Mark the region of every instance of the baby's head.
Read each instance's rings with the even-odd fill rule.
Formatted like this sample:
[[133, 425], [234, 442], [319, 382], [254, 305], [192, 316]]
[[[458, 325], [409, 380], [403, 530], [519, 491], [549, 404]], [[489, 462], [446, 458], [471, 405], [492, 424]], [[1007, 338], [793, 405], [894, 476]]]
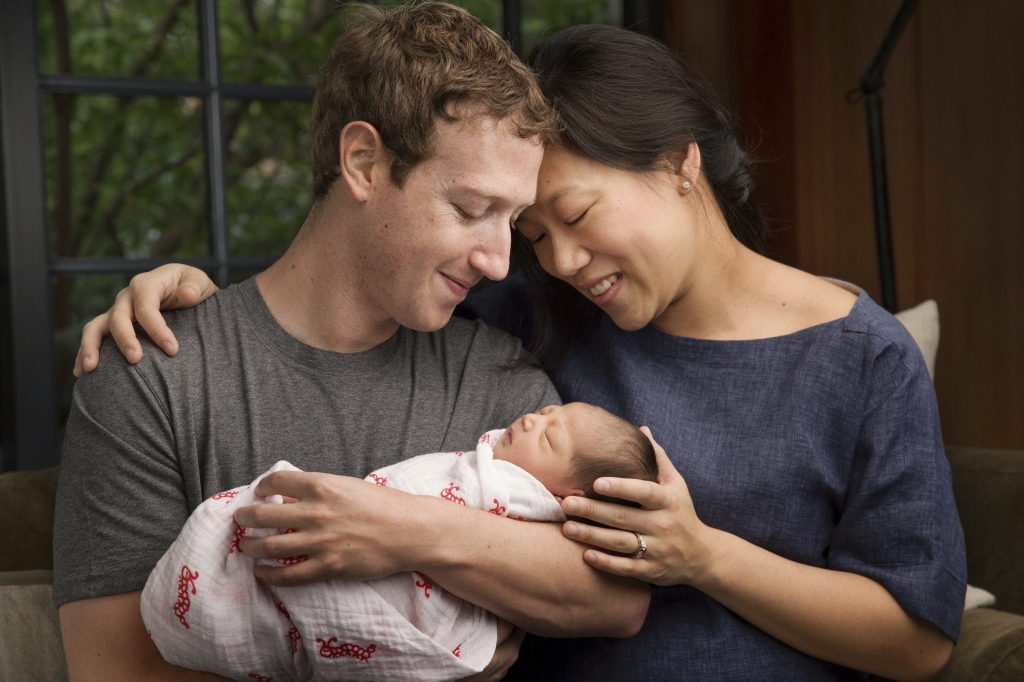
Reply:
[[538, 412], [525, 415], [509, 426], [501, 440], [494, 447], [494, 458], [515, 464], [535, 477], [553, 494], [559, 497], [574, 495], [596, 496], [592, 487], [594, 480], [603, 477], [635, 478], [656, 482], [658, 471], [653, 445], [641, 431], [624, 420], [598, 407], [585, 403], [571, 403], [564, 406], [548, 406]]

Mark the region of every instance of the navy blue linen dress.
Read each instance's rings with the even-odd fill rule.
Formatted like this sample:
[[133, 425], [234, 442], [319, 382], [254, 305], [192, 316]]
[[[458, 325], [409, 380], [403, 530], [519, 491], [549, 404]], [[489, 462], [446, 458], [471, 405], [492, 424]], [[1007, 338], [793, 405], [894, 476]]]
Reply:
[[[548, 374], [564, 400], [597, 404], [637, 425], [648, 425], [687, 483], [698, 517], [707, 525], [736, 535], [781, 556], [809, 565], [863, 574], [882, 584], [907, 612], [932, 622], [955, 640], [959, 634], [967, 574], [962, 532], [952, 493], [950, 469], [944, 455], [935, 396], [920, 350], [901, 324], [862, 293], [847, 317], [781, 337], [746, 341], [713, 341], [674, 336], [650, 326], [634, 332], [623, 332], [603, 313], [588, 341]], [[653, 587], [650, 610], [641, 632], [632, 638], [527, 639], [507, 680], [868, 680], [868, 675], [810, 657], [766, 634], [694, 587]], [[522, 278], [514, 277], [471, 297], [458, 312], [524, 336], [532, 318]]]

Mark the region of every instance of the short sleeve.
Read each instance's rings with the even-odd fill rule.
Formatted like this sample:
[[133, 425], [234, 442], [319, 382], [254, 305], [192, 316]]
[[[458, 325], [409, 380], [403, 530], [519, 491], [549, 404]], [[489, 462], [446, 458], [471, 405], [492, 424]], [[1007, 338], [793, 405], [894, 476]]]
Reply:
[[176, 455], [174, 434], [167, 409], [156, 396], [137, 366], [128, 365], [109, 338], [103, 347], [98, 369], [77, 379], [64, 441], [58, 484], [54, 526], [54, 577], [53, 598], [56, 606], [83, 599], [142, 590], [153, 567], [173, 541], [189, 516], [190, 510]]
[[966, 565], [963, 535], [952, 491], [951, 471], [944, 453], [936, 398], [923, 360], [909, 338], [885, 343], [872, 362], [863, 420], [855, 452], [846, 499], [828, 551], [828, 568], [858, 573], [884, 585], [906, 612], [934, 623], [955, 641], [959, 636], [966, 586]]

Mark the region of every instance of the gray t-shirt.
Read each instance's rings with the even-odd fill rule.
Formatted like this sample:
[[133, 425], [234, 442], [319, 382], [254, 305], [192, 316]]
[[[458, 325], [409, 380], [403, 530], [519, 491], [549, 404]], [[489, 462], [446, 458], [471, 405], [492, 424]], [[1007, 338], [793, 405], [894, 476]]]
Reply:
[[444, 329], [429, 334], [402, 328], [389, 340], [366, 352], [343, 355], [310, 347], [292, 338], [274, 319], [252, 279], [224, 290], [197, 307], [166, 314], [181, 347], [177, 356], [170, 358], [142, 334], [143, 360], [130, 366], [109, 339], [103, 346], [98, 370], [77, 380], [62, 453], [54, 529], [54, 601], [57, 606], [76, 600], [140, 590], [154, 565], [174, 540], [192, 511], [208, 496], [249, 482], [283, 458], [303, 470], [362, 477], [371, 471], [420, 454], [472, 448], [482, 432], [506, 426], [521, 415], [561, 401], [544, 372], [517, 361], [521, 342], [480, 322], [452, 319]]

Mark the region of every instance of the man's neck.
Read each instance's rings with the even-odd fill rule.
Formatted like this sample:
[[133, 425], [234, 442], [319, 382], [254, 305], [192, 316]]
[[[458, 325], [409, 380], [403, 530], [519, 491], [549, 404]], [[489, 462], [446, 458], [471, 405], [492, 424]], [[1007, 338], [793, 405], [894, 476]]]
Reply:
[[344, 235], [349, 227], [341, 217], [351, 213], [329, 205], [330, 199], [325, 199], [327, 205], [315, 206], [285, 254], [268, 269], [255, 278], [262, 296], [275, 320], [293, 337], [305, 344], [325, 350], [343, 353], [363, 352], [379, 345], [393, 336], [400, 324], [374, 305], [360, 285], [356, 264], [349, 262], [353, 250], [345, 247]]

